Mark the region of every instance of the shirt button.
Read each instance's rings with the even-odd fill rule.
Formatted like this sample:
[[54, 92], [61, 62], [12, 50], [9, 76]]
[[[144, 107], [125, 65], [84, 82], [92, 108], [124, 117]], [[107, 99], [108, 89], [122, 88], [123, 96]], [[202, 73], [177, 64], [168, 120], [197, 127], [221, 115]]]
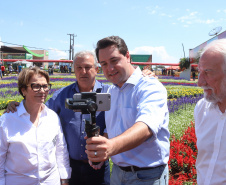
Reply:
[[80, 145], [83, 146], [83, 144]]

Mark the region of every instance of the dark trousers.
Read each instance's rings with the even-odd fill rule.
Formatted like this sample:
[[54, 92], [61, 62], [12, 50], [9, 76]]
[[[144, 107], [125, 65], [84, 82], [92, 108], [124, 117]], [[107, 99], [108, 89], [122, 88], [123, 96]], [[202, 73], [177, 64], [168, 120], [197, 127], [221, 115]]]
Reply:
[[110, 170], [109, 161], [106, 161], [104, 165], [98, 170], [96, 170], [91, 167], [90, 166], [88, 162], [80, 161], [71, 159], [70, 161], [70, 165], [72, 169], [71, 179], [69, 181], [69, 185], [110, 185]]

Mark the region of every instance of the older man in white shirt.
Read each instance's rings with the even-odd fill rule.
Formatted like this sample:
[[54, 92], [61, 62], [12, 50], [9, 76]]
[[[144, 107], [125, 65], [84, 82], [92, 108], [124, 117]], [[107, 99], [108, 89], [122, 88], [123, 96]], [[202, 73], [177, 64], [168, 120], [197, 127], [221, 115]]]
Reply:
[[201, 54], [198, 66], [199, 72], [199, 76], [198, 85], [204, 89], [204, 99], [202, 99], [198, 102], [194, 111], [195, 123], [195, 127], [197, 139], [198, 154], [196, 163], [197, 173], [197, 181], [198, 185], [221, 185], [226, 184], [226, 146], [224, 142], [226, 142], [226, 111], [225, 113], [226, 105], [226, 39], [222, 39], [218, 40], [215, 40], [205, 47]]

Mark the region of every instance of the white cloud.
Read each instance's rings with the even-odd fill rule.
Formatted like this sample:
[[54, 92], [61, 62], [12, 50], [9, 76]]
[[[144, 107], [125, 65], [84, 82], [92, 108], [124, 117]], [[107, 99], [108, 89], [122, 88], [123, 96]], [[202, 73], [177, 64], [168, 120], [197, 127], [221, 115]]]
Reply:
[[151, 14], [155, 14], [156, 12], [156, 10], [154, 10], [149, 13]]
[[69, 57], [69, 53], [68, 52], [57, 50], [59, 49], [49, 48], [52, 50], [49, 50], [49, 60], [53, 60], [68, 59]]
[[158, 15], [167, 17], [172, 18], [173, 16], [172, 15], [163, 13], [161, 13]]
[[169, 55], [166, 50], [164, 46], [155, 47], [149, 46], [143, 46], [139, 47], [136, 47], [134, 50], [130, 51], [130, 54], [152, 54], [152, 59], [153, 63], [178, 63], [178, 59], [174, 57]]
[[149, 6], [147, 7], [146, 8], [148, 12], [148, 14], [154, 15], [155, 14], [159, 15], [159, 16], [172, 18], [173, 16], [164, 12], [160, 11], [164, 8], [162, 8], [158, 6], [152, 7]]
[[205, 21], [206, 24], [210, 24], [216, 22], [214, 19], [209, 20], [209, 19]]
[[222, 10], [220, 10], [220, 9], [215, 12], [220, 13], [222, 13], [220, 12], [226, 13], [226, 9]]
[[190, 15], [183, 16], [178, 18], [179, 21], [184, 22], [193, 20], [197, 19], [196, 14], [199, 12], [192, 12], [190, 13], [188, 14]]
[[204, 20], [198, 19], [197, 18], [196, 23], [209, 24], [211, 24], [216, 22], [218, 22], [213, 19], [210, 19]]
[[180, 17], [177, 20], [182, 23], [183, 23], [184, 28], [185, 27], [189, 27], [189, 25], [200, 23], [203, 24], [212, 24], [217, 22], [216, 20], [212, 19], [201, 19], [199, 16], [198, 18], [199, 14], [197, 11], [193, 12], [190, 12], [190, 10], [186, 10], [190, 13], [188, 15]]
[[149, 6], [147, 7], [146, 8], [148, 12], [148, 14], [152, 14], [152, 15], [157, 13], [159, 9], [159, 7], [158, 6], [152, 7]]
[[195, 16], [198, 12], [192, 12], [191, 11], [190, 16]]

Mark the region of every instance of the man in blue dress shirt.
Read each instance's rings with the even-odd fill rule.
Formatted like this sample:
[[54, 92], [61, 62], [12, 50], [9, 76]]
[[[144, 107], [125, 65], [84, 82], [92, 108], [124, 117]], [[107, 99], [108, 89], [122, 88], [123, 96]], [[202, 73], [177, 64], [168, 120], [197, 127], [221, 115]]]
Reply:
[[169, 116], [167, 104], [167, 92], [163, 85], [155, 78], [143, 77], [140, 68], [134, 69], [131, 64], [129, 52], [124, 40], [117, 36], [112, 36], [100, 40], [97, 44], [96, 53], [97, 58], [107, 79], [114, 84], [108, 90], [112, 98], [110, 111], [105, 112], [105, 117], [108, 136], [109, 139], [101, 136], [87, 139], [87, 151], [88, 157], [92, 162], [105, 161], [110, 157], [114, 163], [111, 178], [111, 185], [136, 185], [140, 184], [144, 185], [157, 184], [163, 185], [168, 184], [168, 177], [169, 143], [169, 133], [168, 126]]
[[[57, 91], [54, 94], [46, 103], [48, 107], [56, 112], [60, 118], [66, 141], [70, 157], [70, 162], [72, 169], [72, 174], [68, 184], [72, 185], [108, 185], [110, 182], [110, 171], [108, 159], [102, 166], [100, 170], [95, 170], [89, 165], [87, 155], [85, 152], [85, 148], [86, 142], [84, 138], [86, 136], [84, 119], [87, 115], [65, 108], [65, 98], [72, 98], [75, 93], [84, 92], [106, 92], [109, 86], [110, 85], [103, 84], [96, 80], [95, 78], [97, 74], [98, 64], [95, 57], [94, 53], [87, 51], [83, 51], [76, 54], [74, 58], [74, 70], [76, 77], [77, 81], [76, 82]], [[96, 123], [100, 128], [100, 135], [104, 135], [105, 123], [104, 112], [96, 112]]]

